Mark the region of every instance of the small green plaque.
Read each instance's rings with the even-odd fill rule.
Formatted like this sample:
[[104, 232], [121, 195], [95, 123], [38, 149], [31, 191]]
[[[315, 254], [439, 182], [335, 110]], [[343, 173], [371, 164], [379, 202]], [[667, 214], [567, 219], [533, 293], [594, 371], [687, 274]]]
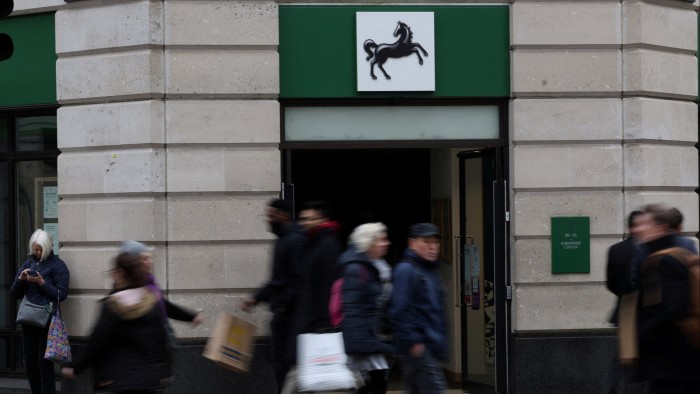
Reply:
[[552, 274], [571, 273], [590, 273], [590, 217], [551, 217], [551, 237], [552, 259]]

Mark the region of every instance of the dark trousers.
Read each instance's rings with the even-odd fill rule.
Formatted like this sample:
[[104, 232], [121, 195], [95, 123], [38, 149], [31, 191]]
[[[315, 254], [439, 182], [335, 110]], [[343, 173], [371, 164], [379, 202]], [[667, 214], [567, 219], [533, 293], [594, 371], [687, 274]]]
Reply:
[[364, 386], [356, 390], [356, 394], [385, 394], [387, 390], [388, 382], [388, 370], [374, 370], [368, 372], [369, 378]]
[[44, 356], [47, 342], [48, 328], [40, 328], [22, 324], [22, 345], [25, 361], [25, 365], [31, 390], [33, 394], [55, 394], [55, 380], [54, 365], [52, 361], [45, 360]]
[[700, 382], [676, 382], [652, 380], [647, 383], [647, 394], [700, 394]]
[[411, 394], [428, 394], [443, 393], [447, 388], [447, 384], [439, 362], [435, 357], [431, 355], [427, 347], [421, 357], [404, 356], [400, 358], [402, 371], [402, 379], [405, 391]]
[[280, 313], [275, 313], [270, 323], [271, 333], [271, 361], [277, 385], [277, 393], [281, 392], [285, 378], [290, 368], [291, 364], [288, 353], [292, 351], [289, 348], [289, 329], [290, 322]]

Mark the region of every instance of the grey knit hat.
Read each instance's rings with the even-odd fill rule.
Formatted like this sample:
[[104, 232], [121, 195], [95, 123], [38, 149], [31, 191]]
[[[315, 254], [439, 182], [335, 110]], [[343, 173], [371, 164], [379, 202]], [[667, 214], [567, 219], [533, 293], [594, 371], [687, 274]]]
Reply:
[[127, 254], [131, 256], [139, 256], [143, 253], [150, 253], [153, 249], [139, 242], [131, 240], [128, 240], [121, 243], [119, 247], [119, 254]]

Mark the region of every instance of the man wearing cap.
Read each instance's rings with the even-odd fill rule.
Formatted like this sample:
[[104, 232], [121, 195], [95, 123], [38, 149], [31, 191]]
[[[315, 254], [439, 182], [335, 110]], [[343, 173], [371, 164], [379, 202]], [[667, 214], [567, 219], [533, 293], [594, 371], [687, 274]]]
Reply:
[[437, 227], [430, 223], [413, 224], [409, 230], [408, 247], [393, 273], [393, 290], [389, 312], [389, 318], [394, 330], [394, 337], [401, 362], [404, 389], [410, 393], [440, 393], [446, 391], [446, 381], [440, 365], [447, 357], [447, 320], [445, 308], [445, 295], [444, 288], [439, 272], [439, 263], [440, 235]]
[[167, 318], [183, 321], [191, 322], [194, 327], [201, 324], [205, 317], [202, 312], [194, 313], [169, 302], [163, 295], [162, 291], [156, 282], [153, 274], [152, 249], [142, 243], [132, 240], [128, 240], [121, 243], [119, 247], [119, 254], [126, 254], [135, 257], [139, 257], [146, 268], [148, 281], [146, 287], [157, 296], [163, 316], [167, 324]]

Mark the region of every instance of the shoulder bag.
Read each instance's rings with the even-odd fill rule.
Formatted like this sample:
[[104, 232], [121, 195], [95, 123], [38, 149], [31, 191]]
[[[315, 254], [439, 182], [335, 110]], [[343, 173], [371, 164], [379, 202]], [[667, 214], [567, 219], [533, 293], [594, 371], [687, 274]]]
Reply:
[[46, 328], [48, 322], [52, 312], [52, 304], [42, 305], [35, 304], [29, 301], [25, 295], [20, 304], [16, 321], [16, 323], [21, 324], [29, 325], [41, 328]]

